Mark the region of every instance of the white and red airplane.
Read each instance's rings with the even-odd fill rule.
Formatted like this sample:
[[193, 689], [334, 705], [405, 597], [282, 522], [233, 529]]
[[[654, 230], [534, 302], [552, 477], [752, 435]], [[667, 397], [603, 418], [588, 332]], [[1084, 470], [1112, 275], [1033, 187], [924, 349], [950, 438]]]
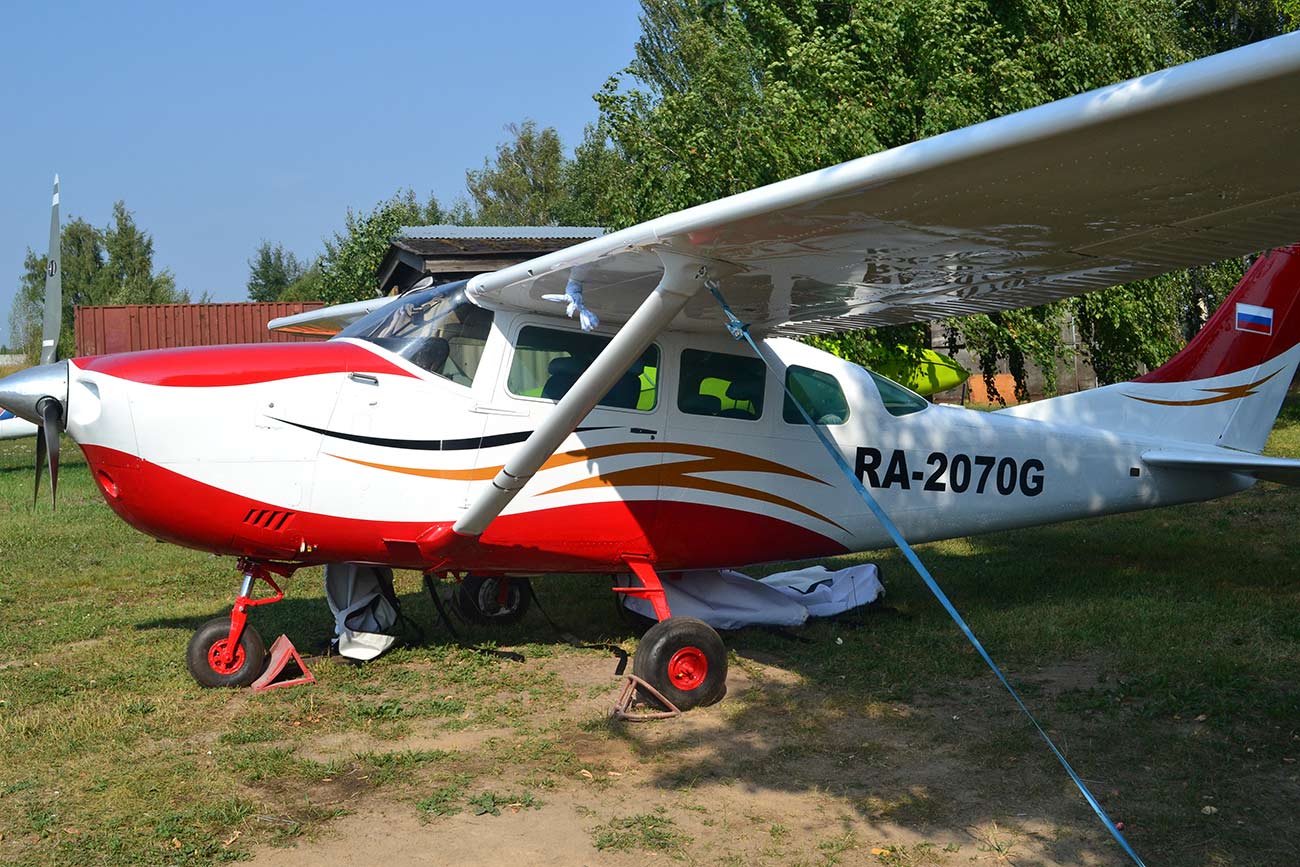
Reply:
[[[1172, 361], [1139, 380], [990, 413], [936, 406], [881, 376], [785, 337], [1028, 306], [1300, 238], [1300, 35], [1285, 36], [679, 212], [460, 284], [306, 314], [277, 326], [328, 331], [345, 325], [335, 338], [320, 343], [192, 348], [75, 359], [21, 371], [0, 382], [0, 404], [41, 427], [53, 476], [63, 429], [82, 450], [105, 500], [123, 519], [152, 537], [238, 558], [245, 579], [232, 616], [206, 623], [191, 642], [190, 669], [207, 686], [248, 684], [263, 668], [263, 643], [247, 623], [247, 608], [280, 597], [274, 580], [305, 564], [362, 563], [416, 569], [430, 574], [469, 571], [487, 589], [483, 607], [519, 605], [516, 578], [560, 572], [635, 574], [661, 620], [641, 641], [634, 670], [682, 709], [716, 701], [725, 690], [726, 657], [719, 637], [706, 624], [671, 616], [659, 574], [878, 549], [891, 543], [830, 459], [800, 412], [801, 405], [912, 543], [1206, 499], [1249, 488], [1258, 479], [1300, 483], [1300, 463], [1259, 454], [1300, 359], [1300, 249], [1278, 249], [1259, 260], [1203, 331]], [[722, 297], [757, 336], [759, 356], [726, 330]], [[267, 579], [277, 593], [254, 599], [254, 582]]]

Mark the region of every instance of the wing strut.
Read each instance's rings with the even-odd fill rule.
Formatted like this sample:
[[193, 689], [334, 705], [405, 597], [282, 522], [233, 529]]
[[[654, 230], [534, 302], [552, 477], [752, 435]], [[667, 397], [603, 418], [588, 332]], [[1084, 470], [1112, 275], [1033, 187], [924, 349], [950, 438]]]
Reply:
[[661, 250], [657, 253], [665, 268], [660, 282], [539, 426], [510, 458], [494, 479], [490, 488], [478, 498], [453, 526], [451, 532], [460, 537], [476, 537], [482, 534], [538, 470], [556, 451], [582, 420], [702, 287], [710, 275], [709, 267], [700, 261]]

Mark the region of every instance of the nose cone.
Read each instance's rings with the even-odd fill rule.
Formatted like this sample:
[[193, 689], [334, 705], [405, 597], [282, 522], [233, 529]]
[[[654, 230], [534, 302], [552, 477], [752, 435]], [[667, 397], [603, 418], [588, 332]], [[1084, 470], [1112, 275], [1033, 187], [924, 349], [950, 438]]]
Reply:
[[44, 423], [38, 405], [43, 398], [53, 398], [62, 406], [66, 408], [69, 388], [67, 361], [24, 369], [0, 380], [0, 406], [11, 411], [17, 416], [38, 425]]

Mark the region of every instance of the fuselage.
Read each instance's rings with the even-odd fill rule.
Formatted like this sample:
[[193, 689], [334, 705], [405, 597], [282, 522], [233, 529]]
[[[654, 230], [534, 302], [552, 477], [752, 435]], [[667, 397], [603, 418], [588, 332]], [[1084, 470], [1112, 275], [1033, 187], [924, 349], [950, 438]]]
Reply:
[[[772, 373], [729, 336], [667, 331], [628, 378], [627, 388], [596, 408], [473, 547], [438, 566], [515, 573], [624, 571], [625, 556], [647, 556], [662, 570], [715, 567], [832, 555], [887, 546], [889, 540], [787, 399], [781, 378], [789, 378], [847, 460], [912, 543], [1214, 497], [1247, 487], [1251, 480], [1229, 474], [1208, 477], [1152, 470], [1140, 456], [1161, 441], [1097, 429], [929, 404], [849, 363], [799, 342], [776, 338], [765, 343], [779, 369]], [[478, 343], [452, 346], [452, 363], [403, 356], [373, 341], [345, 337], [318, 344], [278, 344], [173, 350], [78, 359], [69, 362], [68, 433], [80, 444], [109, 506], [143, 533], [216, 553], [308, 562], [363, 562], [429, 569], [436, 558], [428, 539], [453, 524], [553, 405], [582, 350], [569, 348], [577, 327], [553, 317], [497, 312]]]

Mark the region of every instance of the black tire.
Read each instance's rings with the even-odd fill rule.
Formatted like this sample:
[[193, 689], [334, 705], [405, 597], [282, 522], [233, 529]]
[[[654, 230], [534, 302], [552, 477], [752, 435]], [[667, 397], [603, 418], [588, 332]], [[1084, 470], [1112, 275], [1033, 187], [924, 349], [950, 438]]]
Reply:
[[[532, 599], [531, 589], [526, 578], [485, 577], [469, 575], [456, 585], [453, 598], [458, 611], [467, 622], [483, 625], [511, 625], [522, 619], [529, 609]], [[501, 581], [507, 582], [505, 602], [500, 599]]]
[[263, 640], [251, 624], [246, 624], [242, 633], [231, 670], [224, 671], [217, 668], [213, 656], [214, 648], [225, 643], [229, 636], [231, 625], [229, 616], [212, 619], [202, 625], [194, 634], [187, 649], [187, 665], [192, 676], [202, 687], [246, 687], [255, 681], [262, 673], [266, 664], [266, 650]]
[[[650, 684], [679, 709], [686, 710], [716, 703], [725, 696], [728, 660], [724, 644], [716, 631], [701, 620], [685, 617], [671, 617], [650, 628], [641, 640], [634, 656], [633, 673]], [[651, 695], [642, 697], [656, 703]]]

